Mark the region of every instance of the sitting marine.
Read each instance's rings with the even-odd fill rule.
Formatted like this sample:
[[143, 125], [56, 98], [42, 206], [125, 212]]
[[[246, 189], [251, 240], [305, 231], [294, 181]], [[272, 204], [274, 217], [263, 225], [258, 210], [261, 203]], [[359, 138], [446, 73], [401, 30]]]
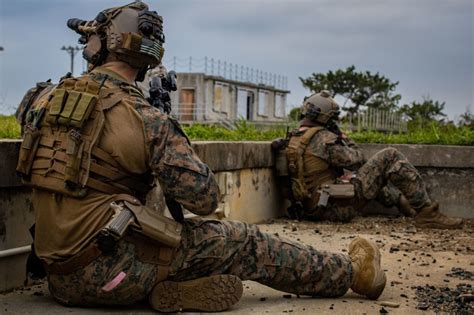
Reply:
[[324, 90], [305, 99], [301, 109], [301, 119], [299, 127], [289, 133], [288, 139], [278, 139], [271, 144], [276, 154], [277, 167], [280, 183], [291, 202], [288, 212], [291, 217], [315, 220], [327, 220], [347, 222], [361, 212], [369, 200], [376, 199], [388, 206], [397, 206], [404, 215], [414, 216], [414, 224], [419, 227], [449, 229], [461, 228], [462, 219], [448, 217], [439, 212], [439, 205], [429, 197], [426, 191], [425, 184], [415, 167], [395, 148], [387, 148], [378, 152], [371, 158], [367, 160], [357, 144], [341, 132], [337, 124], [341, 108], [328, 92]]
[[185, 219], [177, 213], [175, 221], [145, 206], [145, 197], [155, 183], [159, 183], [167, 201], [178, 212], [182, 207], [198, 215], [208, 215], [216, 210], [219, 200], [219, 189], [214, 174], [197, 156], [180, 126], [163, 111], [151, 106], [136, 84], [149, 68], [160, 64], [164, 50], [163, 19], [143, 2], [103, 10], [93, 21], [69, 20], [68, 25], [81, 35], [80, 42], [85, 44], [83, 55], [89, 64], [89, 73], [79, 77], [65, 76], [56, 84], [40, 84], [25, 95], [18, 110], [18, 116], [24, 131], [17, 171], [25, 184], [33, 187], [32, 201], [35, 212], [35, 252], [45, 266], [51, 295], [61, 304], [78, 306], [125, 305], [148, 299], [155, 310], [166, 312], [176, 312], [181, 310], [222, 311], [236, 303], [242, 295], [242, 280], [253, 280], [279, 290], [302, 295], [329, 297], [341, 297], [351, 288], [355, 292], [376, 300], [382, 293], [386, 283], [379, 250], [373, 242], [360, 238], [353, 240], [347, 254], [322, 251], [314, 247], [260, 231], [257, 226], [235, 221]]

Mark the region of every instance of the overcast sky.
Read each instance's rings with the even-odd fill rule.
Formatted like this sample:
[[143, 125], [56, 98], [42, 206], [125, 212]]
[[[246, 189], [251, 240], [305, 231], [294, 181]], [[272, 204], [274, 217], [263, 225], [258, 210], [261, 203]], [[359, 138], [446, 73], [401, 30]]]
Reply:
[[[357, 70], [377, 72], [399, 83], [397, 90], [402, 96], [402, 104], [428, 97], [447, 103], [445, 111], [452, 120], [473, 104], [473, 27], [473, 0], [284, 0], [153, 0], [146, 3], [164, 17], [166, 40], [165, 61], [171, 61], [173, 56], [201, 58], [207, 56], [287, 76], [291, 93], [288, 99], [289, 107], [299, 104], [309, 92], [303, 88], [298, 78], [308, 76], [314, 72], [324, 72], [355, 65]], [[39, 81], [51, 78], [55, 81], [69, 70], [69, 56], [59, 49], [64, 45], [76, 45], [78, 36], [66, 27], [66, 20], [73, 17], [92, 20], [101, 9], [127, 3], [127, 1], [95, 0], [68, 1], [64, 0], [0, 0], [0, 45], [5, 48], [0, 53], [0, 113], [12, 113], [25, 91]], [[76, 75], [83, 67], [79, 54], [76, 58]]]

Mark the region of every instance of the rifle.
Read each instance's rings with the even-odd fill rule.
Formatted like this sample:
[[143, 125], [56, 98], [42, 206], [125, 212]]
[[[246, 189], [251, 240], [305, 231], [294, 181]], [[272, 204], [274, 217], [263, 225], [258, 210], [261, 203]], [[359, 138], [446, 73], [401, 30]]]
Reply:
[[170, 91], [177, 91], [177, 76], [175, 71], [169, 71], [166, 76], [162, 77], [158, 75], [152, 77], [150, 81], [150, 88], [149, 92], [150, 96], [148, 100], [151, 105], [157, 108], [161, 111], [166, 114], [170, 114], [171, 110], [171, 102]]
[[344, 146], [348, 146], [349, 145], [347, 136], [340, 130], [339, 126], [334, 119], [330, 119], [327, 123], [326, 126], [327, 130], [331, 131], [332, 132], [338, 136], [338, 142]]
[[[153, 76], [150, 81], [150, 88], [149, 92], [150, 96], [148, 100], [151, 105], [157, 108], [162, 112], [166, 114], [170, 114], [171, 110], [171, 104], [170, 91], [177, 91], [177, 76], [175, 71], [169, 71], [166, 76], [162, 76], [158, 75]], [[184, 217], [181, 205], [176, 201], [172, 198], [165, 196], [165, 201], [169, 211], [175, 221], [180, 222], [184, 222]]]

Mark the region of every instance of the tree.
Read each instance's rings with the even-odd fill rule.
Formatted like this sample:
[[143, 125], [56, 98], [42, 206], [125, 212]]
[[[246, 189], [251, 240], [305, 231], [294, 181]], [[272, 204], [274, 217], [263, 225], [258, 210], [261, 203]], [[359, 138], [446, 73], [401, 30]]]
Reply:
[[464, 113], [460, 116], [460, 118], [459, 125], [462, 126], [468, 127], [469, 129], [474, 130], [474, 114], [471, 113], [469, 109]]
[[294, 121], [298, 121], [300, 118], [301, 109], [300, 107], [296, 107], [292, 109], [291, 109], [288, 115], [289, 118]]
[[322, 90], [329, 90], [333, 97], [337, 96], [341, 96], [346, 99], [343, 105], [343, 109], [356, 113], [360, 106], [365, 106], [382, 109], [392, 109], [396, 107], [401, 97], [399, 94], [395, 94], [394, 91], [399, 82], [393, 83], [387, 78], [377, 73], [375, 75], [367, 71], [358, 73], [353, 65], [344, 70], [330, 71], [325, 74], [321, 73], [314, 73], [308, 78], [300, 78], [303, 86], [316, 93]]
[[440, 103], [429, 98], [425, 98], [421, 103], [414, 101], [412, 103], [403, 105], [399, 111], [404, 114], [408, 116], [411, 120], [434, 121], [434, 120], [443, 119], [447, 115], [443, 113], [445, 102]]

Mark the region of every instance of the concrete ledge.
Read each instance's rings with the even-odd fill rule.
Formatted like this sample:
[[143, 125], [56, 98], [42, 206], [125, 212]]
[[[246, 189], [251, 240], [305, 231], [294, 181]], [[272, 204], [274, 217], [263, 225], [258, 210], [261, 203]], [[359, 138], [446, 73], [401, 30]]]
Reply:
[[360, 144], [367, 157], [374, 155], [378, 151], [388, 147], [394, 147], [405, 155], [411, 163], [417, 167], [453, 168], [474, 168], [474, 146], [460, 146], [438, 145], [417, 145], [395, 144], [385, 145], [387, 144]]
[[[270, 146], [270, 142], [252, 142], [248, 141], [240, 142], [212, 141], [197, 141], [193, 143], [193, 147], [200, 158], [209, 165], [214, 172], [239, 170], [239, 169], [268, 168], [274, 166], [274, 161]], [[411, 163], [418, 167], [451, 168], [474, 168], [474, 146], [468, 146], [414, 145], [394, 145], [372, 144], [362, 144], [361, 147], [368, 158], [380, 150], [389, 147], [394, 147], [403, 153]], [[15, 173], [15, 169], [21, 140], [0, 140], [0, 160], [2, 161], [1, 168], [0, 187], [16, 187], [22, 185]]]
[[15, 172], [21, 141], [17, 140], [0, 140], [0, 178], [0, 187], [16, 187], [21, 186], [21, 182]]
[[221, 171], [227, 171], [252, 168], [266, 168], [274, 166], [274, 162], [270, 145], [270, 142], [251, 142], [247, 141], [239, 142], [209, 141], [199, 141], [193, 143], [193, 148], [201, 159], [210, 166], [211, 169], [216, 172]]

